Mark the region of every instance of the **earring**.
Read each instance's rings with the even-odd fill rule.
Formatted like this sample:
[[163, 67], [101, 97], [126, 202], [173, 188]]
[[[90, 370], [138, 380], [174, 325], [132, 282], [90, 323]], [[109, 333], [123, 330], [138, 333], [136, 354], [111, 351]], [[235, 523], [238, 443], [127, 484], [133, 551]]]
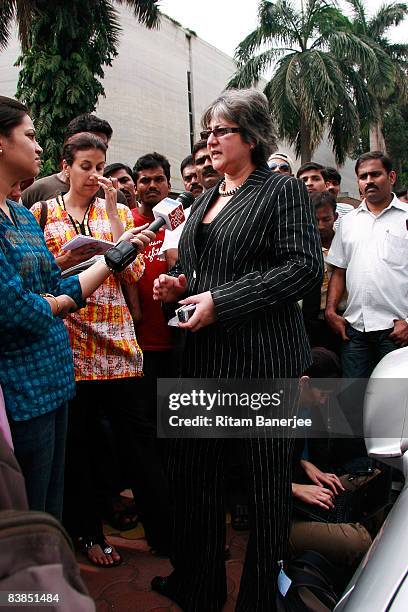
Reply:
[[0, 154], [4, 153], [3, 152], [2, 148], [1, 150], [0, 148]]

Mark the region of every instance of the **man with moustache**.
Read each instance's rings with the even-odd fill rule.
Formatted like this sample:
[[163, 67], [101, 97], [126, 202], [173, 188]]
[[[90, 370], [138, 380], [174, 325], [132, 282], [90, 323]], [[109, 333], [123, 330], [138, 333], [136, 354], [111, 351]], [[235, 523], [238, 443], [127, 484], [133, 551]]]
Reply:
[[185, 188], [185, 190], [192, 193], [196, 199], [203, 191], [203, 187], [198, 181], [194, 160], [192, 155], [189, 155], [182, 161], [180, 166], [180, 170]]
[[207, 146], [207, 140], [201, 140], [194, 144], [192, 152], [197, 175], [198, 181], [203, 187], [205, 191], [213, 187], [222, 178], [214, 168], [213, 169], [211, 158]]
[[[156, 378], [171, 376], [171, 362], [172, 340], [171, 331], [163, 314], [160, 303], [153, 300], [153, 282], [159, 275], [168, 271], [167, 262], [161, 258], [160, 251], [166, 231], [162, 228], [156, 232], [156, 238], [144, 251], [145, 272], [137, 284], [140, 304], [141, 319], [136, 328], [136, 335], [143, 352], [144, 362], [144, 371], [146, 386], [146, 395], [152, 397], [149, 408], [150, 418], [155, 422], [155, 412]], [[138, 200], [141, 205], [131, 211], [136, 226], [140, 226], [153, 221], [154, 217], [152, 210], [159, 202], [168, 196], [170, 188], [170, 164], [164, 156], [156, 152], [142, 156], [138, 159], [133, 169], [133, 174], [135, 178]]]
[[[326, 313], [326, 318], [332, 329], [342, 337], [342, 367], [344, 376], [350, 378], [368, 378], [374, 367], [383, 356], [399, 347], [408, 345], [408, 210], [406, 205], [399, 200], [392, 191], [396, 176], [391, 160], [380, 151], [364, 153], [358, 158], [355, 168], [360, 190], [364, 197], [359, 207], [344, 216], [336, 233], [326, 260], [334, 269], [329, 283]], [[343, 316], [335, 312], [346, 287], [348, 292], [347, 306]]]

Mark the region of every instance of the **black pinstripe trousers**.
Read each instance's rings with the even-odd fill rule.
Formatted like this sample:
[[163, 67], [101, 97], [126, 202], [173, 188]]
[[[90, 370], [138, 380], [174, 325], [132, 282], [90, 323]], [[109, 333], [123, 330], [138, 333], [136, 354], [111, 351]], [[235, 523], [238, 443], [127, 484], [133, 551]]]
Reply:
[[[173, 572], [169, 578], [168, 586], [175, 600], [185, 612], [216, 612], [221, 610], [227, 598], [226, 574], [224, 557], [225, 535], [225, 509], [223, 483], [224, 439], [180, 439], [172, 441], [169, 460], [169, 477], [174, 506], [174, 527], [172, 553]], [[289, 535], [291, 512], [291, 477], [293, 441], [289, 439], [257, 439], [242, 440], [248, 465], [250, 516], [250, 534], [236, 608], [240, 612], [272, 612], [276, 606], [277, 575], [279, 570], [278, 561], [285, 558]]]

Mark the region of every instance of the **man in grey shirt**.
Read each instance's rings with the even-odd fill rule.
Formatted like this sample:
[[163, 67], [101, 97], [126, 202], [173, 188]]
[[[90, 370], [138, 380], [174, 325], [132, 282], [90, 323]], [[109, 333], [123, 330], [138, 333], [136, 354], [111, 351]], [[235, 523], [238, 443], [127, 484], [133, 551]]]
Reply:
[[[23, 191], [21, 198], [25, 207], [29, 209], [34, 203], [52, 198], [61, 193], [66, 193], [69, 189], [69, 185], [66, 181], [67, 178], [63, 171], [39, 179]], [[75, 134], [83, 132], [88, 132], [96, 134], [107, 146], [112, 136], [113, 130], [108, 122], [99, 118], [92, 114], [86, 113], [76, 117], [68, 124], [65, 136], [65, 141]], [[122, 192], [118, 191], [118, 202], [126, 204], [126, 199]], [[104, 197], [102, 189], [102, 194], [96, 194], [101, 197]]]

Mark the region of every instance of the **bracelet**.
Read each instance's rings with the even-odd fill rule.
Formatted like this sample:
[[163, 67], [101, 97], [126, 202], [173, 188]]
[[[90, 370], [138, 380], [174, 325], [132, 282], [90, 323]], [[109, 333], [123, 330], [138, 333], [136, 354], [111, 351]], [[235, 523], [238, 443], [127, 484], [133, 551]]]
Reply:
[[57, 307], [57, 310], [54, 316], [58, 316], [58, 315], [61, 310], [60, 304], [55, 296], [49, 293], [41, 293], [40, 295], [45, 298], [51, 298], [56, 301], [55, 302]]

